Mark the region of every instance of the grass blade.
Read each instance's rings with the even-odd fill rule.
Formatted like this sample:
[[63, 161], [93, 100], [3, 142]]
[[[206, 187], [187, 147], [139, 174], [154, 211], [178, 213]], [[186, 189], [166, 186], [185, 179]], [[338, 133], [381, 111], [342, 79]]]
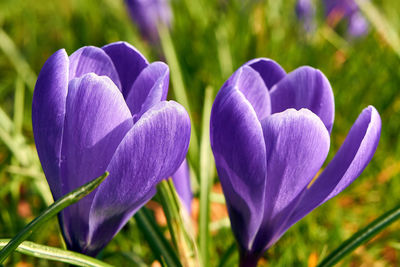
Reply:
[[209, 250], [211, 250], [210, 241], [209, 225], [210, 203], [210, 194], [214, 169], [212, 152], [211, 151], [209, 131], [210, 117], [213, 100], [213, 91], [211, 87], [207, 87], [205, 93], [205, 97], [203, 109], [203, 116], [201, 141], [200, 154], [200, 202], [199, 225], [199, 244], [202, 262], [205, 264], [209, 262]]
[[186, 108], [191, 119], [191, 135], [188, 153], [189, 159], [192, 164], [196, 170], [198, 162], [198, 144], [197, 133], [193, 121], [193, 115], [188, 98], [186, 92], [181, 70], [172, 40], [168, 29], [164, 26], [160, 25], [159, 29], [161, 41], [162, 48], [171, 71], [170, 71], [174, 94], [177, 101]]
[[387, 212], [356, 233], [344, 242], [336, 249], [325, 258], [317, 267], [323, 267], [332, 266], [341, 260], [341, 259], [354, 250], [359, 246], [366, 242], [376, 235], [385, 228], [395, 221], [400, 218], [400, 205]]
[[27, 62], [22, 56], [14, 42], [4, 30], [0, 26], [0, 48], [7, 57], [12, 64], [16, 70], [18, 74], [24, 81], [29, 88], [31, 92], [33, 92], [37, 77], [36, 75]]
[[16, 81], [14, 100], [14, 118], [13, 116], [14, 124], [14, 135], [21, 135], [22, 133], [23, 124], [24, 112], [24, 96], [25, 86], [23, 82], [19, 77]]
[[231, 257], [234, 253], [236, 250], [237, 252], [237, 246], [236, 242], [233, 242], [228, 248], [222, 256], [220, 261], [218, 267], [224, 267], [228, 264], [227, 263]]
[[[28, 241], [24, 241], [15, 249], [16, 251], [26, 255], [37, 257], [42, 259], [46, 259], [61, 262], [78, 266], [101, 267], [110, 267], [112, 266], [97, 259], [75, 252], [53, 247], [41, 245]], [[9, 243], [10, 239], [0, 239], [0, 248], [5, 247]]]
[[172, 179], [161, 181], [157, 187], [159, 199], [162, 205], [167, 221], [172, 241], [178, 252], [178, 256], [183, 266], [189, 266], [193, 267], [200, 266], [197, 248], [193, 235], [189, 217], [186, 210], [185, 211], [173, 185]]
[[87, 195], [91, 192], [108, 176], [108, 171], [101, 176], [67, 194], [52, 204], [37, 217], [31, 222], [10, 241], [0, 252], [0, 264], [24, 241], [36, 230], [51, 218], [68, 206], [75, 203]]
[[134, 216], [139, 228], [142, 230], [145, 237], [157, 258], [159, 258], [160, 262], [164, 262], [170, 267], [182, 267], [182, 266], [174, 250], [171, 245], [166, 239], [161, 232], [157, 225], [148, 213], [148, 211], [143, 206]]
[[395, 28], [388, 21], [382, 13], [375, 7], [373, 3], [368, 1], [356, 0], [356, 2], [360, 7], [361, 10], [365, 15], [369, 21], [377, 31], [394, 51], [400, 58], [400, 38]]

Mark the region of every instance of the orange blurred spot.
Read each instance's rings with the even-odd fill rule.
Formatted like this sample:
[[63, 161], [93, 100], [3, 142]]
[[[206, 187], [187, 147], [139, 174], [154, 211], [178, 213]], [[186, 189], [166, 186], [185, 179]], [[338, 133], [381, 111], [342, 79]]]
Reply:
[[335, 66], [336, 68], [340, 68], [346, 61], [347, 60], [347, 56], [345, 52], [341, 50], [339, 50], [335, 52], [334, 57]]
[[[211, 221], [218, 221], [229, 216], [227, 210], [226, 205], [219, 203], [211, 203], [210, 212], [210, 217]], [[220, 183], [216, 183], [218, 184], [213, 185], [212, 190], [213, 192], [222, 194], [223, 193], [221, 184]]]
[[399, 259], [398, 260], [397, 250], [394, 248], [389, 246], [385, 246], [382, 251], [382, 254], [383, 258], [392, 264], [392, 266], [396, 266], [397, 263], [398, 265]]
[[60, 246], [60, 240], [58, 236], [56, 235], [50, 235], [48, 239], [47, 243], [49, 246], [56, 247]]
[[33, 267], [33, 265], [27, 262], [19, 262], [14, 266], [17, 267]]
[[161, 267], [163, 266], [159, 263], [161, 262], [158, 262], [157, 260], [155, 261], [151, 264], [151, 267]]
[[396, 175], [400, 172], [400, 164], [398, 161], [390, 160], [391, 162], [384, 165], [388, 165], [390, 166], [385, 166], [383, 170], [378, 174], [378, 178], [377, 179], [379, 183], [384, 183]]
[[260, 259], [257, 266], [260, 267], [264, 267], [268, 266], [268, 263], [266, 259], [264, 258], [260, 258]]
[[149, 201], [146, 205], [146, 207], [153, 211], [157, 224], [159, 224], [161, 226], [166, 226], [167, 224], [167, 220], [165, 216], [164, 212], [161, 205], [158, 203], [154, 201]]
[[318, 257], [317, 253], [313, 252], [309, 255], [308, 262], [308, 267], [316, 267], [318, 263]]
[[25, 218], [31, 217], [32, 215], [31, 209], [29, 203], [23, 200], [20, 200], [17, 207], [17, 212], [20, 217]]
[[192, 212], [191, 216], [192, 220], [193, 232], [196, 237], [198, 234], [198, 227], [199, 209], [200, 208], [199, 199], [197, 198], [193, 198], [191, 205]]
[[352, 207], [354, 203], [354, 199], [352, 197], [344, 195], [342, 195], [339, 199], [338, 197], [338, 202], [341, 207]]

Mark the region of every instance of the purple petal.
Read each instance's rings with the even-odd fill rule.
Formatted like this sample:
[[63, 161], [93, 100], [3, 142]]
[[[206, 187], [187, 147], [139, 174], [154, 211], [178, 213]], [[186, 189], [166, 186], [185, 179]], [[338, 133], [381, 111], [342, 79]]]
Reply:
[[92, 221], [91, 222], [90, 228], [94, 231], [89, 233], [88, 241], [88, 245], [85, 250], [85, 254], [93, 256], [96, 256], [112, 239], [123, 227], [135, 213], [149, 201], [156, 193], [156, 188], [154, 187], [147, 192], [139, 199], [135, 202], [130, 205], [131, 209], [122, 214], [114, 216], [105, 217], [100, 226], [94, 228]]
[[270, 92], [272, 107], [272, 113], [281, 112], [289, 108], [294, 108], [298, 110], [302, 108], [307, 108], [320, 117], [320, 118], [330, 133], [334, 119], [334, 99], [332, 89], [328, 80], [321, 71], [307, 66], [297, 68], [297, 69], [290, 73], [272, 88]]
[[374, 107], [369, 106], [361, 113], [351, 129], [345, 141], [335, 156], [318, 178], [306, 192], [287, 225], [288, 228], [314, 209], [339, 193], [355, 180], [362, 172], [371, 160], [379, 142], [381, 127], [381, 122], [379, 114]]
[[54, 198], [57, 199], [62, 196], [61, 189], [60, 167], [61, 161], [61, 150], [63, 131], [65, 112], [66, 100], [68, 89], [68, 66], [69, 62], [68, 57], [64, 49], [61, 49], [54, 53], [45, 63], [38, 77], [33, 95], [32, 112], [32, 119], [34, 138], [40, 161]]
[[261, 222], [264, 199], [266, 164], [265, 145], [261, 125], [253, 108], [242, 92], [233, 88], [225, 85], [218, 94], [212, 108], [210, 123], [210, 131], [211, 145], [213, 152], [219, 177], [225, 194], [233, 231], [241, 247], [246, 250], [249, 249]]
[[132, 19], [137, 25], [140, 31], [144, 38], [151, 42], [155, 43], [159, 41], [158, 28], [158, 24], [162, 24], [165, 26], [169, 27], [171, 23], [172, 15], [170, 4], [170, 0], [125, 0], [129, 10]]
[[287, 75], [285, 71], [279, 64], [274, 61], [270, 59], [264, 58], [258, 58], [251, 60], [244, 64], [251, 67], [259, 73], [264, 81], [265, 84], [269, 90], [277, 83], [283, 78]]
[[108, 55], [101, 49], [97, 47], [90, 46], [86, 46], [81, 48], [76, 51], [69, 57], [70, 61], [69, 72], [69, 80], [80, 77], [88, 73], [94, 73], [100, 76], [104, 75], [109, 77], [114, 83], [117, 87], [121, 89], [121, 86], [118, 74], [112, 61]]
[[298, 0], [295, 9], [296, 15], [299, 21], [302, 22], [304, 28], [307, 32], [311, 32], [314, 30], [315, 26], [315, 21], [314, 23], [315, 17], [315, 8], [314, 4], [312, 0]]
[[307, 109], [302, 109], [298, 111], [290, 109], [280, 113], [274, 114], [266, 118], [262, 123], [263, 130], [266, 147], [267, 177], [265, 196], [264, 216], [263, 221], [253, 247], [254, 251], [261, 251], [270, 246], [275, 242], [275, 235], [289, 217], [294, 207], [296, 206], [297, 198], [303, 191], [316, 174], [322, 165], [328, 153], [329, 149], [330, 139], [329, 134], [319, 117]]
[[356, 37], [360, 37], [366, 35], [368, 32], [368, 23], [364, 17], [361, 13], [362, 12], [354, 12], [350, 17], [349, 15], [348, 24], [348, 33], [352, 36]]
[[145, 58], [138, 50], [128, 43], [124, 42], [116, 42], [107, 45], [102, 48], [108, 55], [112, 60], [115, 66], [118, 73], [122, 88], [122, 92], [125, 98], [126, 97], [134, 82], [138, 76], [141, 71], [149, 64]]
[[324, 0], [325, 10], [325, 12], [326, 16], [330, 16], [335, 13], [339, 15], [347, 17], [356, 12], [360, 9], [359, 8], [357, 4], [354, 0]]
[[[104, 173], [117, 147], [125, 135], [133, 125], [132, 117], [120, 91], [108, 77], [91, 73], [70, 81], [68, 91], [62, 151], [61, 173], [62, 181], [62, 192], [65, 194], [99, 176]], [[64, 234], [69, 248], [82, 252], [86, 250], [82, 246], [86, 241], [86, 235], [88, 231], [88, 220], [89, 212], [94, 192], [77, 203], [64, 210], [63, 217]]]
[[127, 104], [130, 109], [132, 114], [139, 120], [140, 116], [157, 103], [166, 99], [168, 91], [169, 79], [169, 68], [165, 63], [161, 62], [154, 62], [149, 65], [140, 73], [138, 77], [133, 84], [131, 89], [126, 97]]
[[172, 179], [177, 192], [182, 202], [189, 214], [191, 213], [191, 204], [193, 196], [191, 188], [190, 177], [189, 167], [187, 162], [186, 159], [185, 159], [180, 166], [176, 172], [172, 175]]
[[249, 102], [256, 113], [259, 120], [260, 120], [271, 114], [271, 102], [268, 90], [258, 72], [247, 66], [243, 66], [236, 71], [228, 80], [222, 87], [234, 87], [235, 90], [240, 90]]
[[90, 213], [88, 249], [97, 250], [107, 244], [117, 232], [126, 222], [126, 218], [143, 205], [144, 201], [157, 184], [162, 180], [172, 175], [178, 168], [184, 159], [188, 148], [190, 136], [190, 122], [188, 114], [182, 106], [172, 101], [163, 101], [145, 113], [127, 134], [117, 149], [107, 168], [110, 174], [108, 178], [100, 185], [94, 198]]

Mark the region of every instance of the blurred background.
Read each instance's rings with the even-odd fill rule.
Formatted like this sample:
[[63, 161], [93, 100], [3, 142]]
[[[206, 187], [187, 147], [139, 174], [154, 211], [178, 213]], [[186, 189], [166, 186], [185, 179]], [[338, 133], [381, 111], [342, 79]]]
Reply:
[[[32, 95], [37, 76], [46, 59], [58, 49], [65, 48], [68, 54], [85, 45], [102, 46], [111, 42], [122, 40], [130, 43], [140, 50], [150, 61], [167, 60], [171, 70], [172, 80], [168, 99], [180, 99], [181, 93], [177, 87], [185, 89], [190, 109], [197, 136], [201, 133], [204, 96], [207, 88], [214, 96], [227, 78], [246, 61], [256, 57], [267, 57], [273, 59], [289, 72], [302, 65], [309, 65], [319, 69], [328, 77], [333, 89], [336, 107], [329, 162], [344, 140], [351, 126], [364, 107], [374, 105], [382, 116], [382, 135], [376, 154], [366, 170], [352, 185], [337, 197], [318, 208], [294, 226], [268, 251], [260, 262], [260, 266], [313, 266], [348, 237], [400, 201], [400, 38], [400, 1], [385, 0], [359, 1], [361, 8], [356, 15], [365, 18], [365, 26], [355, 34], [349, 27], [352, 19], [343, 9], [329, 14], [323, 0], [314, 0], [312, 12], [302, 10], [296, 0], [270, 0], [262, 1], [228, 0], [171, 0], [170, 33], [161, 38], [144, 36], [143, 31], [131, 18], [126, 3], [122, 0], [0, 0], [0, 238], [11, 238], [51, 203], [52, 199], [35, 150], [31, 121]], [[104, 261], [120, 266], [158, 266], [146, 241], [132, 219], [99, 256]], [[342, 261], [338, 266], [400, 266], [400, 223], [395, 223]], [[216, 173], [211, 196], [210, 230], [212, 235], [209, 250], [211, 260], [209, 266], [218, 266], [219, 260], [234, 242]], [[35, 233], [30, 240], [42, 244], [59, 247], [63, 246], [57, 220], [53, 218], [45, 228]], [[10, 266], [65, 266], [61, 264], [15, 253], [6, 264]], [[192, 217], [195, 230], [198, 213], [198, 185], [193, 181], [194, 196]], [[147, 206], [153, 210], [159, 224], [166, 228], [159, 205], [153, 202]], [[238, 256], [234, 251], [227, 266], [236, 265]]]

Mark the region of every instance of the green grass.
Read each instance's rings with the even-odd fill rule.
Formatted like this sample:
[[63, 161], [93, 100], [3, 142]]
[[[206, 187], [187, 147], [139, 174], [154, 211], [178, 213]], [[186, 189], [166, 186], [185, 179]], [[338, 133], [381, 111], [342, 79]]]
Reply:
[[[400, 57], [396, 53], [400, 48], [387, 39], [387, 31], [375, 30], [376, 20], [366, 37], [349, 41], [343, 32], [336, 33], [323, 24], [322, 9], [318, 10], [318, 28], [314, 34], [305, 34], [294, 16], [294, 1], [274, 0], [260, 1], [172, 0], [175, 17], [171, 35], [197, 134], [201, 136], [204, 96], [207, 86], [217, 90], [235, 69], [248, 60], [257, 57], [268, 57], [278, 61], [288, 72], [302, 65], [309, 65], [322, 70], [332, 84], [335, 97], [336, 111], [329, 160], [339, 148], [352, 124], [365, 106], [374, 105], [382, 116], [382, 135], [376, 155], [364, 173], [344, 192], [319, 208], [294, 226], [266, 254], [262, 263], [269, 266], [307, 266], [311, 255], [316, 255], [320, 259], [359, 229], [399, 203], [400, 179]], [[125, 40], [137, 47], [151, 61], [163, 59], [161, 47], [153, 46], [142, 40], [127, 14], [122, 0], [63, 0], [56, 1], [34, 0], [1, 0], [0, 5], [0, 108], [0, 238], [11, 238], [47, 206], [51, 199], [34, 147], [31, 120], [32, 91], [35, 79], [46, 59], [58, 49], [65, 48], [69, 54], [84, 45], [102, 46], [113, 41]], [[116, 237], [98, 257], [119, 266], [151, 264], [155, 259], [133, 219]], [[399, 223], [395, 223], [341, 262], [341, 266], [358, 266], [362, 263], [396, 267], [400, 264]], [[378, 0], [373, 2], [390, 29], [389, 36], [400, 33], [400, 1]], [[210, 258], [215, 265], [234, 240], [229, 228], [223, 226], [216, 232], [212, 232]], [[52, 220], [46, 230], [33, 235], [31, 240], [41, 244], [62, 247], [62, 242], [56, 220]], [[61, 266], [65, 265], [14, 253], [6, 264], [12, 266], [26, 261], [34, 266]], [[236, 262], [238, 256], [235, 251], [227, 266]], [[170, 98], [174, 99], [174, 87], [170, 86]]]

